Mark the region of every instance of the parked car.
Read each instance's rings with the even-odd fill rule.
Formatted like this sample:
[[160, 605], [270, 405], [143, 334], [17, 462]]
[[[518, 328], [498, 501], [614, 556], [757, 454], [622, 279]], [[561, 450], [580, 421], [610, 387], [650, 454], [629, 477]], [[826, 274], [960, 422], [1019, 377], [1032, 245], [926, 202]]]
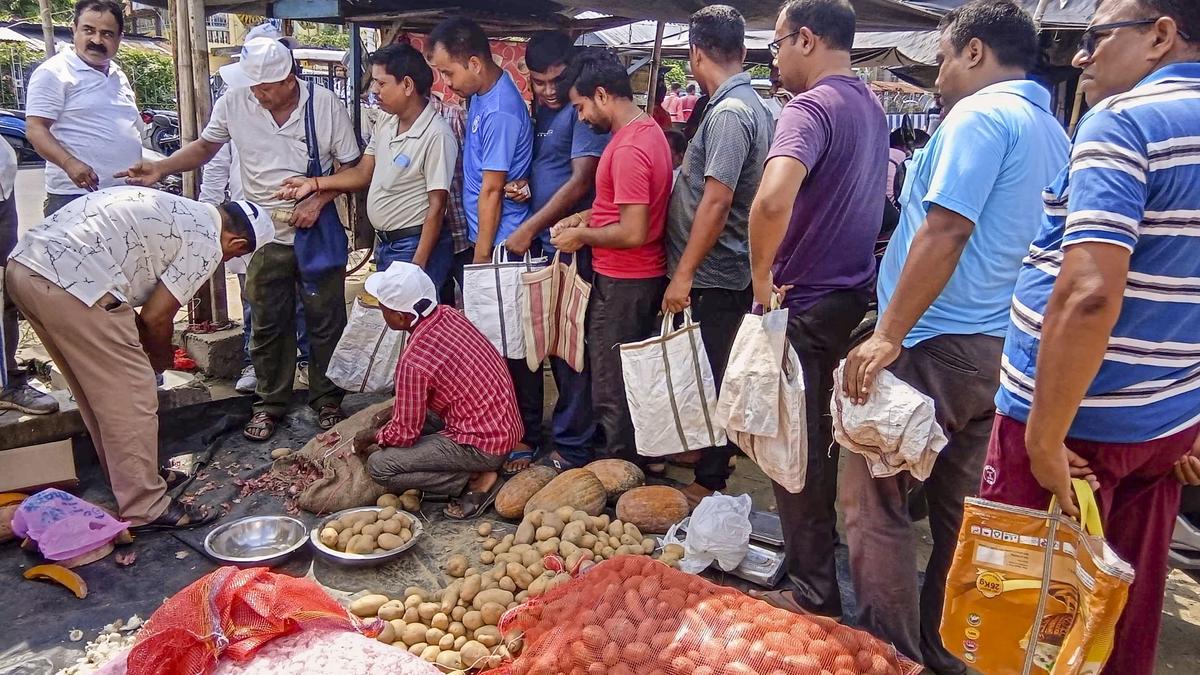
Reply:
[[26, 137], [26, 121], [24, 112], [4, 109], [0, 109], [0, 134], [13, 148], [20, 163], [41, 161], [41, 158]]

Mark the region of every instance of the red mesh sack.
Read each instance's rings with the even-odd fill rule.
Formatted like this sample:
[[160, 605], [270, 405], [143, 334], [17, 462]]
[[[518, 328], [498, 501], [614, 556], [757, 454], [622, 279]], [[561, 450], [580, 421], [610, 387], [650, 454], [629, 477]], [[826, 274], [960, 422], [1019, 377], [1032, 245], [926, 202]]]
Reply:
[[261, 647], [273, 639], [305, 629], [320, 628], [358, 631], [369, 637], [377, 636], [381, 628], [377, 621], [367, 626], [349, 614], [314, 581], [273, 573], [265, 568], [240, 569], [233, 567], [223, 567], [199, 579], [167, 600], [150, 618], [128, 656], [127, 671], [129, 675], [153, 675], [198, 674], [210, 672], [220, 658], [228, 657], [240, 662], [249, 661]]
[[575, 579], [505, 614], [500, 628], [510, 643], [519, 634], [524, 645], [516, 659], [490, 671], [488, 675], [894, 675], [920, 670], [913, 663], [901, 660], [893, 647], [865, 633], [822, 617], [799, 615], [776, 608], [737, 591], [679, 571], [644, 556], [623, 556], [601, 563]]

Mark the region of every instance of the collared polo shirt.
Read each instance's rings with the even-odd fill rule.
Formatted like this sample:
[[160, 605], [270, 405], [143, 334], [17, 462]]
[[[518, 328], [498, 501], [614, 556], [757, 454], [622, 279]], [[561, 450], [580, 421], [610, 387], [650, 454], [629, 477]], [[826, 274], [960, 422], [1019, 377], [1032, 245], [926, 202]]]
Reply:
[[[100, 189], [123, 184], [123, 180], [114, 178], [114, 174], [131, 167], [142, 159], [141, 133], [143, 126], [134, 93], [124, 72], [113, 61], [105, 73], [89, 66], [72, 50], [65, 50], [45, 61], [32, 73], [27, 90], [26, 115], [51, 120], [50, 133], [72, 155], [92, 168], [99, 180]], [[61, 167], [48, 162], [45, 168], [46, 192], [59, 195], [82, 194], [87, 191], [75, 185]]]
[[[361, 156], [348, 111], [332, 92], [324, 88], [301, 83], [298, 106], [281, 126], [276, 123], [271, 113], [260, 105], [249, 88], [232, 88], [216, 101], [209, 123], [200, 136], [205, 141], [222, 144], [232, 141], [238, 147], [244, 192], [247, 199], [271, 211], [280, 208], [294, 208], [295, 201], [276, 199], [274, 194], [287, 178], [307, 175], [308, 155], [305, 130], [305, 108], [310, 95], [314, 96], [314, 114], [320, 160], [324, 172], [329, 173], [335, 160], [341, 163], [353, 162]], [[285, 222], [276, 221], [276, 243], [293, 245], [294, 229]]]
[[1028, 252], [1016, 283], [1001, 370], [1001, 388], [996, 400], [999, 412], [1024, 422], [1028, 419], [1046, 310], [1066, 249], [1082, 243], [1100, 243], [1128, 249], [1131, 253], [1120, 314], [1112, 331], [1102, 363], [1071, 423], [1068, 438], [1106, 443], [1139, 443], [1176, 434], [1200, 421], [1200, 197], [1200, 63], [1178, 63], [1157, 70], [1130, 91], [1110, 97], [1089, 111], [1079, 123], [1069, 164], [1045, 192], [1042, 225]]
[[186, 304], [215, 271], [223, 256], [220, 241], [221, 217], [217, 207], [153, 189], [127, 186], [99, 190], [71, 202], [30, 230], [20, 241], [10, 257], [91, 307], [108, 293], [136, 308], [147, 302], [160, 280], [181, 304]]
[[697, 288], [720, 288], [740, 291], [748, 287], [751, 281], [748, 240], [748, 223], [750, 208], [759, 185], [774, 132], [774, 122], [751, 83], [748, 73], [739, 73], [718, 87], [710, 98], [703, 121], [685, 154], [679, 179], [673, 191], [668, 216], [667, 254], [669, 270], [673, 274], [687, 245], [698, 206], [705, 190], [706, 181], [710, 176], [734, 192], [724, 229], [695, 274], [693, 285]]
[[419, 235], [429, 209], [429, 192], [436, 190], [450, 191], [458, 154], [458, 143], [451, 129], [432, 104], [428, 104], [407, 131], [398, 132], [398, 117], [382, 112], [378, 115], [373, 135], [364, 153], [375, 156], [375, 164], [367, 200], [368, 217], [375, 230], [400, 233], [410, 231], [412, 235]]
[[933, 204], [968, 218], [975, 226], [954, 272], [944, 289], [902, 342], [906, 348], [938, 335], [987, 335], [1003, 337], [1007, 331], [1009, 306], [1021, 261], [1037, 233], [1042, 208], [1041, 195], [1067, 161], [1069, 141], [1060, 123], [1050, 114], [1050, 91], [1032, 80], [1015, 80], [994, 84], [960, 101], [937, 129], [927, 147], [917, 152], [902, 191], [901, 219], [880, 266], [877, 290], [880, 313], [886, 311], [901, 275], [911, 244]]

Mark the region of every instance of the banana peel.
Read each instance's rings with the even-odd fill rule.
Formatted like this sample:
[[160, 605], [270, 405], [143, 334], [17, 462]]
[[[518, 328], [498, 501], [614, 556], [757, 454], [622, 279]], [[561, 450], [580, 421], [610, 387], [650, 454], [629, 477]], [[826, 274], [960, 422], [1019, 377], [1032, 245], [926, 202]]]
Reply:
[[15, 492], [5, 492], [0, 494], [0, 507], [7, 506], [11, 504], [18, 504], [28, 498], [27, 494]]
[[70, 590], [80, 599], [86, 598], [88, 591], [86, 582], [76, 573], [60, 565], [46, 564], [33, 567], [26, 571], [23, 575], [25, 579], [34, 580], [48, 580], [56, 582]]

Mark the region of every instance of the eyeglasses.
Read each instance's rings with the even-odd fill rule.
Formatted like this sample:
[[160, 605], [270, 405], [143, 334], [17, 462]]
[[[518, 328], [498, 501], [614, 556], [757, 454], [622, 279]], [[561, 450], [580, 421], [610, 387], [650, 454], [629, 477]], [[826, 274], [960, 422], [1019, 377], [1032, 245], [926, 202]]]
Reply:
[[[1099, 43], [1113, 31], [1119, 28], [1138, 26], [1145, 26], [1154, 24], [1160, 19], [1156, 18], [1137, 19], [1090, 26], [1084, 32], [1081, 39], [1079, 50], [1089, 56], [1093, 54]], [[1191, 41], [1190, 35], [1184, 31], [1177, 30], [1178, 35], [1185, 41]]]
[[773, 59], [774, 58], [778, 57], [781, 47], [782, 42], [799, 34], [801, 30], [796, 30], [778, 39], [773, 41], [768, 44], [768, 49]]

